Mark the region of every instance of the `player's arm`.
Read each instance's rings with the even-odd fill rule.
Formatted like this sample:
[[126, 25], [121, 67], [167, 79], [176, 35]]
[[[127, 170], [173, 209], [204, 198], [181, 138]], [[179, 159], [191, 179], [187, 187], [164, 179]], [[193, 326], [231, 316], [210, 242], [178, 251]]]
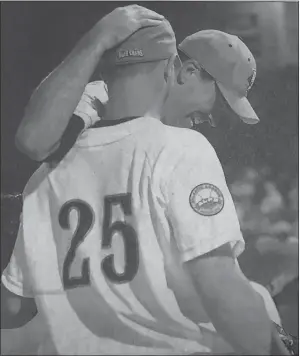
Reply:
[[[289, 354], [282, 343], [269, 318], [262, 298], [253, 289], [247, 279], [242, 277], [236, 266], [230, 245], [226, 244], [204, 255], [187, 262], [186, 264], [201, 298], [204, 306], [216, 329], [233, 347], [236, 351], [242, 354], [269, 355]], [[273, 334], [273, 343], [271, 342]]]
[[73, 50], [61, 64], [44, 80], [33, 94], [25, 111], [25, 114], [19, 127], [15, 139], [17, 147], [31, 158], [35, 160], [41, 161], [57, 148], [62, 135], [66, 128], [71, 117], [90, 78], [96, 69], [103, 54], [106, 50], [115, 46], [141, 27], [156, 25], [164, 18], [154, 12], [136, 5], [132, 5], [118, 8], [98, 22], [79, 42]]
[[43, 160], [44, 162], [49, 163], [56, 163], [60, 162], [63, 158], [73, 146], [81, 132], [83, 131], [85, 124], [81, 117], [76, 115], [72, 115], [72, 116], [68, 123], [66, 128], [62, 134], [59, 144], [55, 149], [54, 152], [50, 153]]
[[57, 149], [46, 157], [43, 161], [48, 163], [55, 164], [59, 163], [70, 150], [73, 147], [79, 136], [84, 130], [91, 127], [105, 115], [105, 105], [108, 100], [107, 91], [104, 81], [96, 81], [90, 83], [86, 86], [83, 94], [77, 106], [62, 135]]
[[186, 140], [180, 148], [180, 158], [174, 165], [174, 169], [169, 175], [165, 175], [164, 196], [167, 196], [167, 215], [171, 222], [175, 238], [182, 260], [190, 275], [196, 289], [207, 313], [216, 329], [232, 346], [238, 354], [253, 354], [262, 355], [271, 353], [272, 325], [262, 299], [254, 290], [239, 268], [236, 259], [243, 250], [244, 243], [232, 198], [228, 189], [222, 168], [215, 152], [210, 144], [200, 135], [196, 133], [190, 133], [186, 139], [182, 133], [182, 140]]
[[264, 304], [268, 313], [270, 319], [275, 323], [280, 326], [282, 326], [282, 322], [278, 311], [276, 305], [267, 288], [260, 284], [256, 282], [252, 281], [250, 281], [250, 283], [253, 289], [261, 296], [264, 301]]
[[11, 292], [1, 282], [1, 329], [12, 329], [21, 327], [28, 323], [37, 313], [37, 308], [35, 302], [33, 298], [26, 298], [18, 295]]

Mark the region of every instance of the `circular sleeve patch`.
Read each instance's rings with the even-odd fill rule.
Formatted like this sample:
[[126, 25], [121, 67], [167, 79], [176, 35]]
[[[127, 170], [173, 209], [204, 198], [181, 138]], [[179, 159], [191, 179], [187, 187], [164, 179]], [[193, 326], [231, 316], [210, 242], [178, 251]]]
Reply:
[[199, 214], [205, 216], [212, 216], [217, 214], [221, 212], [224, 206], [224, 197], [220, 189], [214, 185], [209, 183], [205, 183], [197, 186], [193, 189], [191, 193], [189, 198], [190, 204], [194, 211]]

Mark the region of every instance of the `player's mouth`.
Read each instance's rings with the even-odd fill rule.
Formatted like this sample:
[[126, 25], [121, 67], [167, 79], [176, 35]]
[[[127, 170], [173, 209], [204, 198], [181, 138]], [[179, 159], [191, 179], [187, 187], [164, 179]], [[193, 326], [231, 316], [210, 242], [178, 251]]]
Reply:
[[195, 127], [195, 125], [197, 125], [208, 122], [212, 127], [216, 127], [216, 124], [211, 114], [208, 114], [197, 111], [190, 114], [189, 113], [188, 119], [189, 117], [190, 121], [191, 128]]

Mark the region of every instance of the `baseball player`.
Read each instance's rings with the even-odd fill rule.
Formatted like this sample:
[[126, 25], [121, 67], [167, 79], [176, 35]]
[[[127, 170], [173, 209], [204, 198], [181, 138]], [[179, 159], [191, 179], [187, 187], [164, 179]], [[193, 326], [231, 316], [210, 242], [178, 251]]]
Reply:
[[[82, 129], [82, 118], [86, 127], [94, 123], [95, 115], [89, 118], [79, 114], [75, 110], [85, 88], [93, 74], [99, 77], [99, 64], [104, 52], [120, 43], [135, 31], [142, 26], [156, 25], [163, 17], [141, 6], [131, 5], [113, 11], [102, 19], [80, 40], [78, 44], [70, 54], [40, 85], [32, 96], [16, 135], [16, 143], [19, 149], [33, 159], [41, 162], [57, 149], [61, 144], [61, 138], [67, 127], [70, 132], [70, 125], [76, 139]], [[257, 123], [259, 120], [245, 96], [253, 84], [256, 74], [255, 60], [250, 52], [249, 61], [244, 68], [238, 67], [228, 72], [228, 62], [222, 63], [220, 56], [224, 54], [229, 59], [238, 50], [234, 47], [229, 47], [231, 40], [247, 53], [246, 46], [237, 38], [221, 32], [217, 33], [218, 42], [211, 43], [210, 38], [216, 38], [211, 31], [191, 35], [179, 45], [179, 54], [182, 59], [183, 65], [177, 77], [163, 113], [179, 125], [187, 128], [190, 124], [190, 119], [195, 117], [199, 122], [208, 120], [213, 124], [210, 114], [215, 100], [215, 82], [232, 109], [247, 123]], [[75, 112], [81, 119], [69, 120]], [[193, 73], [198, 73], [201, 77], [201, 85]], [[198, 36], [208, 39], [198, 43]]]
[[[11, 290], [24, 296], [33, 296], [47, 326], [46, 342], [42, 345], [44, 353], [57, 353], [188, 354], [194, 352], [211, 352], [212, 344], [180, 311], [167, 274], [182, 261], [201, 298], [205, 309], [219, 332], [240, 353], [268, 354], [270, 349], [271, 326], [261, 301], [236, 266], [235, 259], [244, 247], [231, 197], [227, 188], [221, 166], [211, 146], [200, 134], [187, 130], [168, 127], [159, 121], [173, 83], [176, 52], [174, 35], [168, 23], [164, 22], [159, 26], [138, 31], [108, 61], [116, 67], [117, 77], [111, 71], [107, 77], [109, 91], [124, 89], [116, 101], [110, 100], [106, 116], [115, 119], [101, 121], [99, 130], [91, 130], [82, 136], [74, 147], [55, 169], [44, 166], [34, 175], [25, 190], [23, 218], [13, 257], [2, 278], [3, 283]], [[232, 289], [237, 291], [237, 297], [232, 299]], [[118, 119], [123, 111], [127, 118]], [[195, 69], [189, 75], [196, 76]], [[136, 66], [121, 66], [130, 63]], [[56, 260], [58, 265], [50, 267]]]

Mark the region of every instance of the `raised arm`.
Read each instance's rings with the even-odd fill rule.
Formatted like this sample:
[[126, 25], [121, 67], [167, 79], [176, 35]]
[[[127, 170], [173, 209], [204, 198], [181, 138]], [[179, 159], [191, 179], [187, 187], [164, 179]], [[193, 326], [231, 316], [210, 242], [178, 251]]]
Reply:
[[157, 25], [163, 19], [161, 15], [137, 5], [131, 5], [124, 7], [118, 8], [100, 20], [78, 43], [67, 57], [39, 86], [33, 94], [26, 109], [25, 114], [17, 131], [15, 140], [18, 149], [34, 160], [41, 161], [55, 151], [72, 115], [91, 76], [95, 70], [104, 52], [120, 43], [141, 27]]

